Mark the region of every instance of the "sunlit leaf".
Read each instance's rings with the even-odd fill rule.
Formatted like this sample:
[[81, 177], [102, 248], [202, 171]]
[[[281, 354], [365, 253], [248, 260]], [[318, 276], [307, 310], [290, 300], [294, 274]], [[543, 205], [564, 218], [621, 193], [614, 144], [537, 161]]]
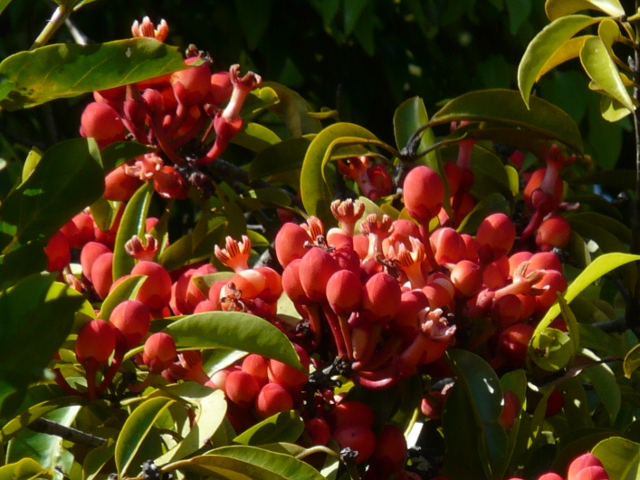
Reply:
[[114, 456], [115, 448], [115, 443], [113, 440], [109, 439], [106, 443], [90, 451], [86, 456], [83, 463], [83, 476], [82, 480], [92, 480], [98, 476], [103, 466]]
[[623, 105], [615, 99], [607, 95], [601, 95], [601, 101], [600, 108], [602, 117], [606, 120], [610, 122], [617, 122], [623, 118], [624, 118], [632, 113]]
[[624, 15], [624, 9], [618, 0], [547, 0], [545, 4], [545, 10], [548, 18], [552, 21], [558, 18], [576, 13], [583, 10], [596, 10], [614, 17], [618, 17]]
[[[581, 30], [602, 20], [601, 18], [596, 18], [584, 15], [573, 15], [566, 17], [558, 18], [539, 32], [529, 44], [522, 58], [518, 68], [518, 86], [525, 104], [529, 105], [531, 89], [533, 85], [539, 78], [546, 65], [564, 45], [566, 41], [570, 39]], [[576, 45], [570, 45], [571, 49]]]
[[440, 110], [433, 115], [429, 124], [434, 125], [445, 124], [467, 120], [473, 122], [495, 122], [499, 124], [522, 128], [531, 131], [545, 139], [559, 141], [578, 151], [582, 151], [582, 142], [579, 130], [576, 124], [565, 112], [548, 102], [536, 97], [530, 99], [529, 108], [525, 105], [517, 91], [502, 89], [491, 89], [472, 92], [462, 95], [450, 101]]
[[2, 466], [0, 466], [0, 480], [28, 480], [38, 477], [51, 478], [53, 473], [49, 470], [44, 468], [35, 460], [31, 458], [24, 458], [14, 463], [10, 463]]
[[542, 369], [548, 371], [558, 371], [569, 363], [575, 352], [571, 339], [567, 333], [553, 328], [536, 328], [529, 343], [528, 352], [528, 357], [536, 363]]
[[174, 401], [167, 398], [159, 397], [161, 398], [152, 398], [145, 401], [136, 408], [126, 420], [118, 437], [115, 449], [115, 459], [116, 467], [120, 476], [124, 475], [130, 466], [132, 461], [145, 438], [149, 433], [154, 424], [162, 414]]
[[586, 72], [592, 80], [602, 87], [604, 91], [620, 102], [631, 111], [635, 109], [629, 94], [620, 77], [617, 65], [612, 59], [607, 48], [601, 38], [597, 37], [587, 39], [580, 53], [580, 60]]
[[257, 446], [270, 443], [283, 442], [293, 443], [298, 440], [304, 429], [304, 423], [299, 414], [292, 410], [279, 413], [262, 421], [251, 427], [241, 434], [236, 437], [233, 441], [239, 444]]
[[84, 93], [111, 88], [132, 83], [159, 76], [185, 68], [183, 58], [178, 48], [170, 46], [151, 38], [143, 38], [139, 37], [100, 44], [79, 45], [71, 43], [50, 45], [30, 51], [19, 52], [4, 59], [0, 65], [0, 90], [8, 82], [13, 84], [13, 88], [4, 99], [0, 100], [0, 106], [9, 110], [30, 107], [59, 98], [73, 97]]
[[582, 35], [580, 36], [571, 38], [565, 41], [553, 54], [546, 62], [535, 78], [534, 83], [538, 82], [543, 75], [552, 70], [559, 65], [567, 61], [578, 58], [586, 40], [589, 38], [595, 38], [595, 35]]
[[627, 378], [631, 378], [632, 374], [640, 367], [640, 345], [637, 345], [629, 351], [625, 356], [623, 364], [624, 373]]
[[636, 480], [640, 478], [640, 444], [634, 442], [622, 437], [612, 437], [597, 444], [591, 451], [602, 463], [611, 480]]

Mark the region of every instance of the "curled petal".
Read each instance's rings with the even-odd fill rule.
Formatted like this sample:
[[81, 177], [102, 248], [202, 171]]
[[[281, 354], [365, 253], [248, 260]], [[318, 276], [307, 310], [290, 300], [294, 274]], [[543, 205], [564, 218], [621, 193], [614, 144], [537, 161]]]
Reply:
[[214, 252], [217, 259], [222, 263], [237, 272], [249, 269], [248, 263], [248, 259], [250, 255], [252, 245], [250, 239], [246, 236], [243, 235], [241, 243], [231, 237], [227, 236], [225, 240], [225, 248], [223, 249], [216, 245], [214, 248]]

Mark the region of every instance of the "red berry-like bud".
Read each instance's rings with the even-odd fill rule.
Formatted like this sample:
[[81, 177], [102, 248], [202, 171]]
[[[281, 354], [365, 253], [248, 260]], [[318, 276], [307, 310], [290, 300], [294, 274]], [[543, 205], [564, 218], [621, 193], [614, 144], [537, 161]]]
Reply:
[[80, 363], [85, 363], [91, 359], [99, 365], [103, 365], [107, 363], [109, 358], [115, 349], [116, 341], [116, 335], [111, 325], [106, 321], [99, 319], [95, 319], [86, 323], [79, 331], [76, 341], [76, 355]]
[[321, 248], [313, 248], [300, 260], [299, 273], [300, 283], [308, 298], [315, 302], [319, 303], [326, 300], [326, 292], [327, 284], [331, 276], [340, 269], [338, 263], [328, 252]]
[[[198, 66], [188, 68], [175, 72], [171, 76], [170, 81], [176, 98], [180, 103], [186, 106], [190, 106], [195, 105], [203, 101], [208, 94], [211, 88], [211, 72], [209, 67], [206, 63]], [[193, 63], [197, 58], [187, 59], [185, 63]]]
[[456, 263], [466, 257], [466, 246], [460, 234], [452, 228], [448, 227], [443, 227], [434, 231], [430, 237], [430, 242], [436, 261], [439, 265], [444, 265], [448, 263]]
[[286, 294], [293, 303], [301, 305], [307, 304], [310, 302], [300, 282], [299, 270], [301, 259], [296, 259], [289, 263], [283, 272], [282, 279], [282, 285]]
[[334, 311], [339, 315], [347, 315], [356, 310], [360, 303], [362, 290], [362, 286], [359, 277], [352, 272], [347, 270], [340, 270], [333, 274], [328, 281], [326, 293], [329, 304]]
[[545, 418], [555, 415], [561, 412], [563, 408], [564, 403], [564, 399], [560, 391], [554, 389], [550, 395], [547, 400], [547, 404], [545, 414]]
[[[562, 265], [558, 256], [551, 252], [539, 252], [530, 256], [528, 260], [529, 262], [527, 269], [527, 273], [531, 272], [535, 270], [554, 270], [562, 273]], [[511, 258], [510, 260], [510, 266], [511, 264]]]
[[355, 459], [355, 464], [360, 464], [366, 461], [375, 450], [376, 440], [374, 433], [370, 428], [359, 425], [348, 426], [337, 429], [333, 434], [333, 438], [337, 441], [341, 449], [345, 448], [349, 448], [353, 451], [357, 451], [358, 453]]
[[482, 289], [483, 279], [482, 271], [479, 265], [473, 262], [466, 260], [462, 260], [455, 265], [451, 271], [450, 277], [453, 284], [462, 297], [470, 297], [476, 295]]
[[498, 421], [505, 431], [509, 431], [512, 427], [521, 409], [520, 400], [514, 392], [508, 390], [504, 392], [503, 399], [503, 407]]
[[147, 306], [136, 300], [125, 300], [116, 306], [111, 313], [109, 320], [111, 324], [119, 330], [125, 337], [127, 348], [132, 348], [140, 344], [148, 332], [151, 319], [151, 315]]
[[536, 244], [541, 251], [549, 251], [554, 248], [563, 249], [568, 245], [571, 235], [571, 227], [569, 223], [564, 217], [557, 215], [553, 215], [542, 222], [538, 228], [536, 239]]
[[487, 217], [483, 220], [478, 228], [476, 236], [476, 240], [480, 247], [480, 256], [487, 261], [492, 261], [501, 257], [508, 253], [513, 246], [516, 235], [516, 228], [514, 223], [508, 216], [503, 213], [495, 213]]
[[440, 419], [442, 414], [444, 403], [446, 396], [439, 391], [434, 391], [430, 392], [422, 399], [420, 408], [422, 413], [426, 418], [431, 419]]
[[237, 370], [232, 372], [227, 376], [225, 384], [225, 392], [228, 398], [235, 403], [243, 407], [248, 407], [253, 404], [260, 390], [258, 383], [254, 377], [250, 374], [241, 370]]
[[268, 383], [268, 371], [269, 361], [264, 357], [258, 354], [250, 354], [244, 358], [241, 369], [255, 377], [261, 388]]
[[567, 480], [577, 480], [578, 473], [587, 468], [592, 467], [603, 467], [603, 466], [599, 459], [594, 455], [590, 453], [586, 453], [579, 456], [572, 461], [569, 466], [567, 476]]
[[371, 428], [374, 418], [373, 411], [369, 405], [360, 401], [344, 401], [335, 406], [331, 412], [329, 418], [329, 423], [333, 431], [343, 427], [354, 426], [356, 425]]
[[309, 434], [311, 438], [311, 445], [326, 445], [330, 438], [331, 434], [329, 427], [324, 419], [316, 417], [309, 420], [305, 423], [305, 429]]
[[47, 271], [51, 272], [63, 270], [71, 261], [71, 253], [69, 243], [66, 236], [60, 231], [58, 231], [50, 238], [44, 250], [48, 260], [47, 267]]
[[374, 275], [366, 282], [362, 289], [362, 309], [373, 319], [380, 322], [388, 321], [396, 315], [400, 307], [401, 299], [401, 289], [399, 284], [392, 276], [382, 272]]
[[494, 302], [491, 308], [491, 318], [499, 327], [506, 327], [521, 319], [524, 308], [520, 298], [516, 295], [508, 294], [502, 297], [501, 297]]
[[[268, 375], [270, 382], [277, 383], [281, 385], [293, 395], [297, 395], [307, 382], [309, 374], [296, 369], [282, 362], [275, 360], [270, 360], [268, 371]], [[309, 356], [303, 348], [294, 343], [294, 348], [300, 359], [300, 360], [307, 373], [309, 370]]]
[[84, 137], [91, 137], [95, 138], [101, 149], [114, 141], [125, 140], [126, 129], [118, 113], [110, 106], [105, 103], [92, 102], [86, 106], [82, 114], [81, 119], [80, 135]]
[[137, 177], [127, 174], [126, 169], [127, 165], [124, 164], [117, 167], [106, 175], [105, 180], [105, 189], [103, 196], [105, 199], [113, 201], [128, 201], [142, 184], [143, 182]]
[[610, 480], [609, 476], [604, 468], [599, 466], [589, 466], [579, 471], [574, 480]]
[[143, 362], [148, 366], [151, 373], [159, 373], [170, 366], [175, 359], [177, 354], [175, 341], [169, 334], [162, 332], [157, 332], [149, 337], [145, 343], [143, 353]]
[[556, 473], [552, 472], [548, 472], [550, 473], [541, 474], [543, 475], [539, 476], [537, 480], [564, 480], [561, 476]]
[[233, 89], [233, 85], [228, 71], [220, 71], [212, 74], [210, 78], [210, 91], [208, 99], [209, 103], [219, 106], [228, 100], [231, 96]]
[[507, 328], [499, 335], [496, 353], [504, 359], [506, 364], [513, 367], [520, 367], [524, 366], [529, 342], [534, 331], [534, 327], [526, 324], [516, 324]]
[[71, 248], [82, 248], [87, 243], [94, 240], [94, 222], [92, 216], [82, 212], [75, 216], [60, 229], [66, 236]]
[[102, 254], [111, 252], [111, 250], [104, 244], [97, 242], [87, 242], [82, 249], [80, 256], [80, 261], [83, 275], [90, 281], [92, 281], [91, 270], [97, 258]]
[[401, 470], [403, 466], [407, 452], [407, 442], [402, 430], [394, 425], [386, 424], [378, 436], [375, 449], [371, 457], [371, 463], [381, 469], [390, 469], [390, 471], [386, 472], [383, 478], [387, 477]]
[[403, 188], [403, 195], [406, 208], [410, 216], [420, 222], [427, 222], [432, 218], [438, 214], [444, 199], [444, 184], [438, 173], [426, 166], [417, 166], [408, 173], [404, 181]]
[[171, 289], [172, 285], [171, 278], [165, 268], [155, 262], [147, 261], [140, 261], [134, 267], [131, 272], [131, 276], [140, 275], [147, 275], [148, 278], [144, 281], [139, 290], [136, 299], [147, 305], [152, 310], [160, 310], [169, 304], [171, 297]]
[[276, 383], [268, 383], [262, 387], [255, 401], [255, 408], [259, 417], [264, 419], [281, 412], [293, 409], [293, 400], [289, 392], [283, 387]]
[[113, 261], [114, 253], [108, 252], [101, 255], [96, 259], [91, 268], [91, 278], [95, 291], [101, 299], [105, 299], [109, 292], [113, 282], [112, 273]]

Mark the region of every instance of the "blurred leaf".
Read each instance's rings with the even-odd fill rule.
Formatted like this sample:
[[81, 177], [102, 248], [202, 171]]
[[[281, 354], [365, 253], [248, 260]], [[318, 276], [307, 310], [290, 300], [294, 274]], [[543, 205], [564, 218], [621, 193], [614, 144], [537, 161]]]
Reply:
[[352, 32], [359, 20], [365, 8], [369, 2], [369, 0], [351, 0], [353, 1], [343, 3], [344, 19], [344, 32], [347, 36]]
[[587, 375], [606, 409], [611, 420], [611, 424], [614, 424], [621, 406], [621, 395], [620, 388], [616, 380], [616, 376], [610, 367], [606, 364], [597, 364], [587, 368], [582, 372]]
[[127, 253], [125, 249], [125, 245], [135, 234], [143, 239], [146, 229], [146, 219], [154, 191], [152, 182], [146, 182], [138, 189], [127, 203], [119, 226], [117, 232], [114, 249], [113, 266], [113, 282], [121, 277], [130, 273], [136, 262], [134, 258]]
[[115, 450], [115, 460], [116, 466], [119, 476], [123, 476], [127, 471], [134, 457], [145, 438], [149, 433], [154, 424], [162, 414], [175, 401], [161, 397], [159, 398], [151, 398], [136, 407], [124, 423], [117, 440]]
[[4, 10], [9, 4], [12, 1], [10, 0], [0, 0], [0, 16]]
[[279, 100], [277, 104], [270, 106], [269, 109], [281, 117], [291, 132], [294, 137], [299, 137], [305, 134], [318, 132], [322, 129], [322, 125], [320, 121], [308, 115], [311, 110], [311, 108], [301, 95], [283, 85], [272, 82], [263, 82], [263, 87], [269, 87], [275, 91]]
[[251, 427], [233, 439], [233, 442], [244, 445], [259, 446], [270, 443], [283, 442], [291, 443], [296, 442], [304, 430], [304, 423], [299, 414], [292, 410], [279, 413], [260, 422]]
[[91, 139], [78, 138], [61, 142], [48, 149], [31, 174], [18, 188], [10, 193], [0, 207], [0, 215], [3, 220], [18, 227], [17, 235], [22, 242], [40, 236], [50, 237], [77, 213], [100, 197], [104, 189], [104, 176], [97, 144]]
[[523, 128], [538, 135], [543, 139], [560, 141], [574, 150], [582, 152], [582, 143], [579, 130], [574, 121], [564, 112], [550, 103], [537, 97], [532, 97], [529, 102], [529, 108], [523, 103], [519, 93], [513, 90], [497, 89], [491, 89], [466, 93], [450, 101], [440, 110], [433, 115], [429, 123], [431, 125], [448, 124], [452, 122], [468, 121], [475, 122], [495, 122], [499, 124]]
[[118, 166], [126, 162], [148, 153], [153, 153], [157, 149], [131, 141], [123, 141], [121, 142], [115, 142], [110, 144], [101, 150], [101, 156], [104, 169], [105, 172], [109, 172]]
[[[0, 293], [0, 312], [3, 312], [2, 323], [2, 335], [0, 335], [0, 349], [3, 353], [3, 359], [0, 363], [0, 392], [3, 384], [11, 386], [19, 393], [26, 391], [26, 386], [33, 381], [41, 378], [44, 370], [70, 331], [74, 320], [74, 312], [84, 303], [84, 297], [66, 285], [54, 282], [54, 275], [35, 275], [21, 280], [13, 287]], [[3, 410], [1, 416], [10, 416], [13, 412]], [[33, 332], [46, 332], [46, 335], [34, 335]]]
[[236, 10], [239, 22], [244, 34], [249, 50], [253, 50], [257, 48], [261, 39], [267, 28], [272, 10], [272, 0], [236, 0]]
[[268, 177], [268, 176], [301, 168], [304, 157], [311, 140], [304, 137], [298, 137], [285, 140], [266, 148], [255, 156], [249, 165], [249, 179], [254, 180]]
[[257, 353], [266, 357], [278, 360], [303, 371], [302, 366], [290, 341], [279, 329], [264, 319], [248, 314], [240, 312], [206, 312], [188, 316], [172, 323], [164, 331], [173, 337], [178, 347], [183, 347], [196, 349], [205, 348], [224, 348], [240, 350], [252, 353]]
[[563, 410], [569, 423], [577, 428], [593, 428], [594, 424], [591, 415], [584, 386], [580, 379], [573, 377], [562, 382], [557, 388], [562, 395], [563, 399]]
[[324, 222], [325, 226], [332, 225], [334, 221], [329, 209], [329, 205], [333, 199], [333, 187], [324, 181], [323, 166], [327, 158], [330, 158], [332, 152], [330, 148], [335, 141], [343, 137], [359, 137], [364, 140], [377, 140], [377, 137], [367, 130], [357, 125], [349, 123], [336, 123], [322, 130], [313, 140], [309, 146], [305, 156], [300, 178], [300, 190], [303, 203], [308, 214], [317, 216]]
[[640, 367], [640, 345], [637, 345], [629, 351], [625, 356], [623, 366], [625, 377], [630, 379], [634, 371]]
[[[454, 349], [449, 349], [446, 354], [453, 369], [456, 374], [456, 383], [454, 389], [459, 388], [463, 390], [473, 414], [473, 423], [470, 427], [473, 436], [472, 443], [475, 443], [483, 466], [485, 478], [502, 478], [509, 463], [507, 456], [507, 435], [498, 422], [502, 409], [503, 394], [500, 382], [494, 370], [480, 357], [466, 350]], [[460, 438], [455, 432], [446, 430], [446, 424], [443, 423], [445, 440], [447, 447], [445, 455], [445, 465], [454, 459], [448, 451], [449, 446]]]
[[602, 87], [606, 92], [626, 107], [632, 112], [634, 111], [634, 106], [629, 94], [620, 77], [617, 66], [609, 54], [606, 46], [601, 38], [588, 38], [585, 43], [580, 53], [580, 60], [586, 72], [592, 80]]
[[238, 134], [234, 136], [231, 142], [235, 144], [243, 147], [255, 153], [259, 153], [271, 146], [280, 142], [281, 140], [276, 133], [272, 130], [258, 123], [252, 122], [246, 122], [243, 129]]
[[623, 223], [609, 216], [594, 212], [581, 212], [579, 213], [571, 214], [566, 217], [570, 222], [577, 221], [599, 226], [607, 230], [619, 239], [622, 243], [629, 244], [631, 240], [631, 230]]
[[47, 242], [42, 239], [27, 242], [4, 255], [0, 255], [0, 289], [5, 285], [14, 284], [22, 278], [41, 272], [47, 268], [47, 257], [44, 251]]
[[[584, 15], [571, 15], [571, 16], [559, 18], [548, 25], [534, 37], [527, 47], [518, 68], [518, 86], [523, 99], [526, 105], [530, 105], [530, 95], [532, 86], [539, 78], [546, 66], [548, 62], [555, 63], [554, 57], [558, 54], [559, 61], [564, 55], [557, 52], [564, 47], [566, 41], [585, 28], [602, 20], [602, 18], [596, 18]], [[566, 47], [567, 53], [573, 52], [577, 44], [572, 43]]]
[[566, 329], [571, 341], [573, 354], [579, 351], [581, 345], [580, 340], [580, 336], [579, 325], [575, 315], [561, 294], [557, 294], [558, 302], [560, 306], [562, 317], [565, 321]]
[[[407, 145], [412, 135], [419, 129], [428, 123], [429, 118], [422, 98], [416, 96], [404, 101], [395, 111], [393, 120], [395, 140], [398, 149], [401, 150]], [[434, 144], [436, 140], [433, 132], [430, 128], [423, 131], [421, 135], [420, 145], [416, 153], [418, 153]], [[438, 170], [438, 158], [435, 151], [431, 151], [426, 156], [426, 161], [424, 164], [435, 170]]]
[[179, 48], [170, 46], [151, 38], [143, 38], [139, 37], [100, 44], [79, 45], [75, 44], [57, 44], [17, 53], [6, 58], [0, 64], [0, 90], [7, 81], [14, 84], [12, 91], [0, 102], [0, 107], [12, 110], [31, 107], [59, 98], [73, 97], [85, 93], [129, 84], [170, 73], [186, 68]]
[[112, 311], [121, 303], [126, 300], [134, 300], [139, 289], [146, 279], [147, 275], [135, 275], [124, 280], [120, 283], [110, 292], [103, 302], [99, 311], [96, 317], [104, 320], [109, 321]]
[[509, 16], [509, 28], [512, 35], [515, 35], [519, 30], [522, 25], [527, 19], [531, 10], [531, 2], [524, 0], [505, 0]]
[[31, 458], [24, 458], [16, 462], [0, 466], [0, 480], [29, 480], [35, 478], [51, 478], [53, 473], [49, 470], [44, 468], [35, 460]]
[[182, 459], [203, 447], [215, 433], [224, 420], [227, 406], [223, 390], [216, 390], [198, 384], [194, 382], [185, 382], [174, 388], [168, 387], [165, 391], [179, 395], [179, 398], [185, 399], [196, 405], [197, 411], [192, 427], [186, 437], [165, 454], [154, 460], [158, 465]]
[[88, 453], [85, 458], [82, 466], [83, 474], [82, 480], [93, 480], [98, 476], [103, 466], [114, 456], [116, 442], [108, 438], [107, 442], [99, 447], [95, 448]]
[[548, 18], [552, 21], [563, 16], [570, 15], [582, 10], [598, 10], [613, 17], [618, 17], [624, 15], [624, 10], [618, 0], [547, 0], [545, 4], [545, 10]]
[[613, 437], [602, 441], [595, 446], [591, 452], [594, 455], [601, 461], [608, 475], [611, 480], [637, 480], [640, 476], [640, 444], [631, 441], [621, 437]]

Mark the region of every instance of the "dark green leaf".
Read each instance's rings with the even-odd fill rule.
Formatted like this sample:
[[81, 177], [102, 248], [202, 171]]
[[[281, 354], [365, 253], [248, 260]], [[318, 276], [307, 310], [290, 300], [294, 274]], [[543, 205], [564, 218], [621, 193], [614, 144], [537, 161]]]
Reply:
[[613, 425], [620, 409], [621, 405], [621, 392], [612, 368], [605, 364], [597, 364], [585, 369], [584, 372], [590, 379], [592, 384], [610, 416], [611, 422]]
[[280, 116], [294, 137], [299, 137], [306, 134], [319, 132], [323, 127], [320, 121], [308, 115], [311, 110], [311, 108], [301, 95], [283, 85], [273, 82], [263, 82], [263, 87], [269, 87], [275, 91], [279, 101], [275, 104], [269, 107], [269, 110]]
[[0, 286], [15, 283], [19, 280], [28, 276], [45, 270], [47, 266], [47, 257], [44, 251], [46, 244], [45, 240], [40, 239], [27, 242], [19, 247], [4, 255], [0, 255]]
[[574, 121], [564, 112], [547, 101], [534, 97], [530, 98], [529, 110], [516, 90], [492, 89], [472, 92], [460, 96], [450, 101], [440, 110], [433, 115], [429, 123], [431, 125], [448, 124], [452, 122], [468, 121], [475, 122], [495, 122], [499, 124], [522, 128], [535, 133], [543, 139], [559, 141], [579, 152], [582, 152], [582, 142], [579, 130]]
[[246, 445], [258, 446], [270, 443], [283, 442], [293, 443], [298, 440], [304, 429], [304, 423], [299, 414], [292, 410], [292, 411], [281, 412], [258, 423], [232, 440], [236, 443]]
[[253, 180], [264, 178], [273, 175], [301, 168], [303, 161], [311, 140], [305, 137], [298, 137], [285, 140], [269, 147], [258, 154], [251, 162], [249, 166], [249, 177]]
[[[419, 128], [427, 124], [429, 120], [423, 99], [419, 97], [412, 97], [401, 104], [396, 110], [394, 114], [394, 134], [397, 147], [400, 151], [407, 145], [410, 138]], [[434, 144], [436, 140], [431, 128], [424, 130], [421, 137], [420, 146], [416, 153], [418, 153]], [[436, 151], [432, 151], [426, 155], [426, 160], [424, 164], [435, 170], [438, 170], [438, 159]]]
[[252, 353], [257, 353], [266, 357], [278, 360], [302, 370], [302, 366], [289, 340], [280, 330], [264, 319], [241, 312], [207, 312], [188, 316], [169, 325], [164, 331], [172, 335], [178, 347], [191, 348], [224, 348], [240, 350]]
[[625, 376], [630, 379], [634, 371], [640, 367], [640, 345], [637, 345], [629, 351], [625, 356], [623, 365]]
[[77, 213], [100, 197], [104, 189], [104, 176], [97, 144], [91, 139], [78, 138], [61, 142], [48, 149], [30, 176], [15, 190], [7, 197], [0, 208], [0, 215], [5, 221], [18, 227], [17, 235], [23, 242], [42, 235], [50, 237]]
[[236, 10], [239, 22], [245, 36], [249, 50], [256, 49], [268, 25], [272, 9], [272, 0], [236, 0]]
[[118, 229], [114, 248], [113, 267], [113, 279], [114, 281], [125, 275], [130, 273], [135, 264], [135, 259], [128, 254], [125, 249], [125, 245], [135, 234], [144, 239], [146, 219], [154, 190], [152, 182], [145, 182], [136, 192], [127, 203]]
[[100, 44], [79, 45], [75, 44], [59, 44], [42, 47], [31, 51], [14, 54], [0, 63], [0, 90], [8, 82], [14, 84], [11, 92], [0, 102], [0, 106], [9, 110], [30, 107], [59, 98], [72, 97], [85, 93], [129, 84], [170, 73], [186, 67], [178, 48], [169, 46], [152, 38], [141, 37]]

